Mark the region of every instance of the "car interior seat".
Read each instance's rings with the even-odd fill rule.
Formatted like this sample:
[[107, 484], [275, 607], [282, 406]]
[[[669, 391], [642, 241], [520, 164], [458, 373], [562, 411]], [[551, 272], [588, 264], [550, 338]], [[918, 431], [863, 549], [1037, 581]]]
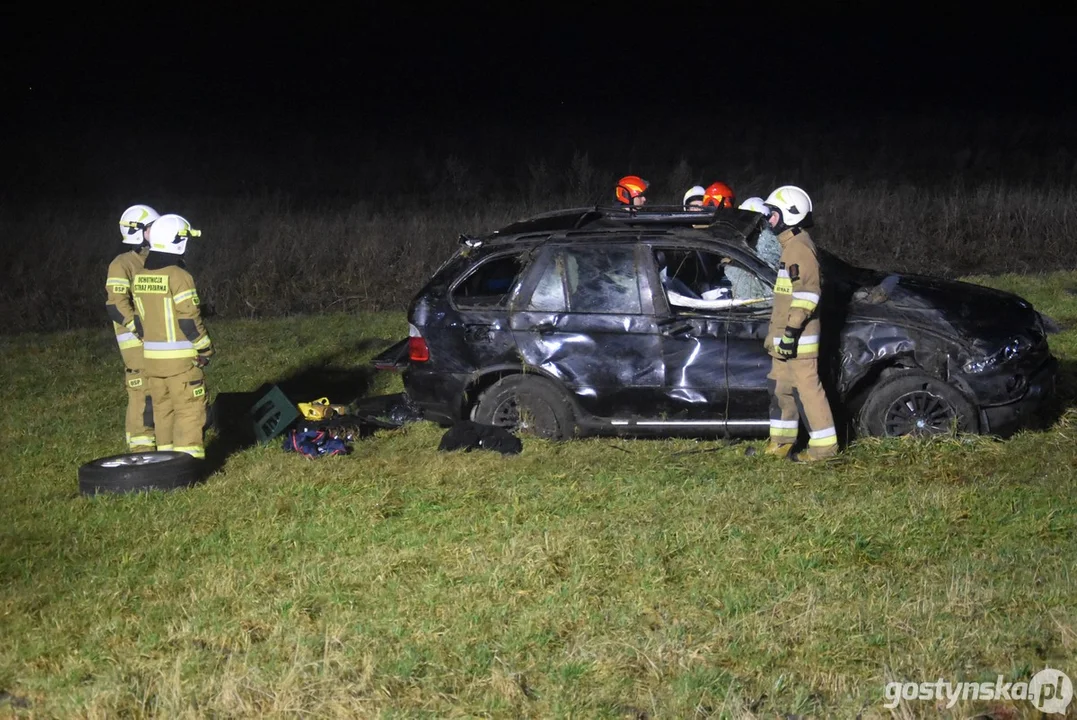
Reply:
[[701, 295], [692, 290], [688, 285], [671, 273], [670, 274], [667, 255], [661, 250], [655, 250], [655, 259], [660, 275], [662, 270], [667, 271], [662, 281], [665, 289], [693, 299], [700, 299]]

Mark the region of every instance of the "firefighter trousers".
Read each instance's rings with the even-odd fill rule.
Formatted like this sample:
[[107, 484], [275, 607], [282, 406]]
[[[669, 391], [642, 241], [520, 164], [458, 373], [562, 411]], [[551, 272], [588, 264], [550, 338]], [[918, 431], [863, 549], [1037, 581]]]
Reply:
[[805, 419], [809, 431], [808, 454], [815, 458], [830, 457], [838, 453], [838, 439], [831, 409], [818, 375], [818, 362], [816, 358], [805, 359], [795, 358], [785, 360], [773, 358], [771, 371], [768, 377], [771, 394], [770, 421], [770, 440], [777, 445], [793, 444], [796, 440], [800, 420]]
[[203, 432], [207, 417], [207, 395], [204, 374], [201, 368], [193, 367], [183, 373], [168, 377], [158, 377], [152, 376], [148, 378], [158, 450], [172, 450], [187, 453], [197, 458], [205, 458]]
[[143, 370], [126, 366], [125, 371], [125, 387], [128, 399], [125, 420], [126, 444], [130, 452], [152, 451], [155, 446], [155, 437], [152, 402]]

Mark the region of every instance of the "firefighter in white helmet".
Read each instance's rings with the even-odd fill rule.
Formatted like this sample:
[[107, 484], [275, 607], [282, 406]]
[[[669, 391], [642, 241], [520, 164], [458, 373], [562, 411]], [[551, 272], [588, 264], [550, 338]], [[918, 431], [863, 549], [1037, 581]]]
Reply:
[[703, 210], [703, 204], [706, 193], [706, 189], [700, 185], [695, 185], [687, 190], [683, 197], [683, 206], [684, 210], [698, 212]]
[[150, 249], [144, 267], [133, 280], [133, 295], [143, 334], [144, 372], [148, 380], [152, 403], [158, 449], [185, 452], [196, 458], [205, 458], [203, 435], [208, 400], [203, 369], [214, 352], [200, 314], [200, 302], [193, 278], [185, 268], [182, 259], [189, 238], [201, 235], [185, 218], [169, 213], [156, 220], [150, 234]]
[[150, 226], [160, 215], [151, 207], [139, 204], [130, 207], [121, 214], [119, 225], [124, 250], [112, 260], [108, 267], [106, 282], [106, 311], [110, 318], [125, 368], [124, 376], [127, 399], [125, 422], [126, 445], [129, 452], [152, 451], [155, 447], [152, 404], [143, 372], [144, 365], [141, 335], [131, 293], [133, 278], [143, 268], [149, 245], [146, 235]]
[[[821, 278], [815, 245], [805, 228], [812, 225], [812, 203], [806, 191], [794, 186], [783, 186], [774, 190], [765, 201], [769, 211], [767, 222], [778, 235], [781, 251], [766, 349], [773, 356], [771, 372], [768, 376], [771, 391], [770, 436], [766, 453], [799, 461], [819, 461], [834, 457], [838, 451], [838, 440], [831, 409], [818, 375], [820, 324], [818, 309], [821, 297]], [[809, 439], [806, 453], [791, 453], [802, 415], [808, 427]]]

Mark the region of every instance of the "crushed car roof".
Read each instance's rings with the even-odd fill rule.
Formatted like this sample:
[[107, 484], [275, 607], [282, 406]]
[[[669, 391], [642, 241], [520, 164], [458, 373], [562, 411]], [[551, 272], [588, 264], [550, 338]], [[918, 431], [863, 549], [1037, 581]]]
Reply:
[[656, 229], [715, 227], [727, 227], [743, 237], [763, 217], [754, 211], [722, 208], [708, 209], [704, 211], [687, 211], [679, 206], [663, 206], [637, 208], [591, 206], [557, 210], [537, 215], [512, 223], [489, 234], [484, 240], [502, 239], [514, 236], [586, 230], [651, 228]]

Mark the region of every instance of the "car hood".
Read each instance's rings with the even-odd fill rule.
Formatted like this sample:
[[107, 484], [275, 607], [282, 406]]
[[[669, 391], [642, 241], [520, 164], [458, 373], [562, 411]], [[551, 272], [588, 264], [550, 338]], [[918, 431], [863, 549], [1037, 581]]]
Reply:
[[1016, 334], [1038, 328], [1039, 317], [1030, 303], [1014, 294], [970, 283], [914, 274], [891, 274], [883, 276], [876, 285], [862, 288], [853, 294], [851, 310], [856, 314], [862, 314], [928, 330], [935, 330], [971, 345], [988, 347], [1002, 343]]

